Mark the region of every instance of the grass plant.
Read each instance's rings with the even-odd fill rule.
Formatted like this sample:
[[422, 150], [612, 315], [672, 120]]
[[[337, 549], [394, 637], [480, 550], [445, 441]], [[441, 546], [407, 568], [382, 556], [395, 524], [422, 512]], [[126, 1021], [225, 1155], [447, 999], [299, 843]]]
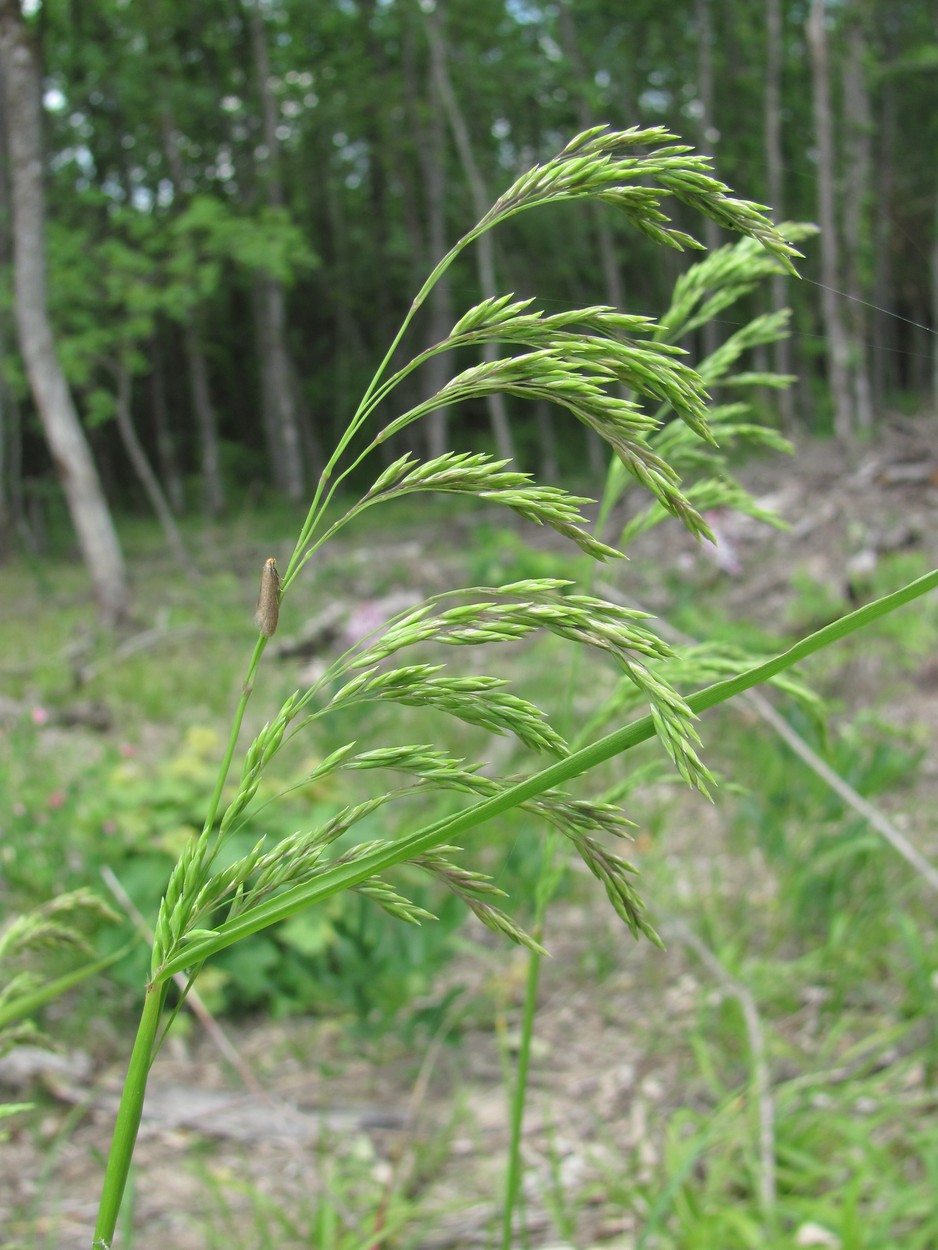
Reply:
[[[335, 658], [322, 675], [280, 701], [235, 762], [265, 650], [310, 565], [345, 529], [375, 509], [427, 494], [479, 500], [555, 532], [591, 561], [614, 560], [621, 551], [584, 521], [585, 499], [531, 479], [485, 453], [449, 453], [424, 463], [408, 451], [382, 467], [366, 492], [346, 503], [344, 491], [385, 443], [438, 409], [498, 392], [557, 405], [606, 441], [614, 458], [601, 513], [604, 519], [629, 480], [651, 494], [651, 505], [632, 524], [626, 539], [670, 515], [699, 540], [713, 539], [703, 510], [715, 506], [757, 508], [734, 484], [716, 443], [749, 436], [779, 442], [751, 423], [739, 403], [708, 410], [707, 385], [726, 382], [741, 353], [782, 333], [782, 318], [758, 318], [695, 371], [673, 341], [750, 288], [764, 270], [790, 269], [797, 250], [758, 206], [737, 198], [712, 176], [709, 163], [661, 129], [616, 131], [599, 126], [575, 138], [559, 155], [521, 176], [437, 266], [420, 292], [325, 469], [291, 552], [274, 578], [275, 562], [264, 564], [259, 628], [216, 775], [207, 787], [202, 828], [184, 843], [168, 879], [156, 921], [143, 1008], [117, 1115], [93, 1242], [95, 1250], [113, 1246], [150, 1072], [178, 1007], [168, 1008], [171, 979], [182, 971], [192, 987], [206, 962], [284, 921], [290, 922], [350, 891], [397, 921], [412, 926], [431, 920], [428, 899], [405, 891], [407, 878], [386, 874], [401, 867], [444, 888], [490, 930], [531, 950], [526, 1033], [516, 1074], [515, 1141], [504, 1209], [503, 1242], [510, 1244], [520, 1179], [517, 1160], [543, 915], [557, 882], [556, 859], [548, 853], [531, 928], [506, 909], [501, 884], [467, 860], [459, 844], [485, 824], [519, 811], [551, 832], [551, 845], [577, 855], [634, 936], [660, 941], [636, 887], [634, 866], [616, 850], [632, 826], [618, 804], [629, 786], [603, 798], [568, 789], [569, 784], [652, 738], [682, 781], [706, 795], [714, 783], [700, 756], [696, 722], [700, 713], [786, 671], [801, 660], [938, 586], [938, 572], [928, 574], [765, 659], [712, 652], [682, 657], [654, 632], [647, 617], [549, 572], [432, 596]], [[612, 205], [647, 238], [674, 248], [699, 247], [664, 211], [671, 198], [745, 237], [734, 249], [721, 249], [690, 274], [662, 323], [599, 306], [549, 313], [511, 296], [483, 300], [460, 318], [447, 337], [393, 372], [391, 362], [417, 311], [455, 258], [481, 234], [520, 212], [553, 202], [590, 201]], [[497, 773], [417, 736], [377, 746], [342, 740], [286, 781], [285, 789], [322, 787], [341, 777], [362, 783], [361, 791], [300, 830], [267, 837], [254, 827], [276, 765], [354, 708], [379, 718], [384, 708], [443, 717], [516, 742], [525, 762], [520, 771]], [[513, 646], [541, 635], [592, 654], [621, 677], [605, 717], [579, 742], [532, 700], [509, 690], [501, 677], [442, 663], [438, 657]], [[682, 1141], [668, 1182], [651, 1204], [645, 1244], [665, 1244], [675, 1219], [688, 1225], [696, 1202], [683, 1183], [709, 1141], [732, 1121], [733, 1099], [696, 1146]], [[501, 358], [462, 369], [435, 394], [390, 420], [378, 419], [396, 386], [435, 354], [498, 344]], [[751, 1213], [728, 1202], [717, 1244], [753, 1244], [761, 1210], [757, 1199]], [[319, 1244], [356, 1245], [337, 1232], [325, 1207]], [[425, 800], [455, 797], [463, 805], [426, 818]], [[722, 1194], [739, 1184], [739, 1169], [714, 1180]], [[275, 1241], [292, 1232], [260, 1213]], [[766, 386], [772, 378], [750, 373], [738, 385]], [[686, 488], [680, 473], [690, 470], [706, 481]], [[416, 815], [398, 825], [390, 816], [397, 809]], [[265, 806], [263, 826], [277, 829]]]

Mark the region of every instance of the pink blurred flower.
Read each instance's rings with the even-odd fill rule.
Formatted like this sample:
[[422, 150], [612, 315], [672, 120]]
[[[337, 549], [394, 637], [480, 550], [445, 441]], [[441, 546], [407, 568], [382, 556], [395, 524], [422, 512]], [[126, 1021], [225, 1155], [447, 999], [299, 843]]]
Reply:
[[50, 715], [47, 709], [41, 706], [37, 706], [32, 709], [31, 718], [34, 724], [38, 726], [45, 725], [50, 719]]
[[61, 789], [56, 789], [50, 793], [47, 799], [47, 806], [52, 809], [56, 809], [60, 808], [65, 804], [67, 797], [66, 792]]

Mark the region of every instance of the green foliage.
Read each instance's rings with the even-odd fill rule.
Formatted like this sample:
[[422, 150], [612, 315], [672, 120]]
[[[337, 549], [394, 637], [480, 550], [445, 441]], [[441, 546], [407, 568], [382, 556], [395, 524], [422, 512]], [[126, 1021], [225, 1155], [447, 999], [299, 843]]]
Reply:
[[[59, 894], [36, 909], [20, 912], [0, 933], [0, 1055], [23, 1041], [45, 1045], [52, 1044], [36, 1026], [33, 1016], [48, 1002], [101, 970], [110, 960], [93, 960], [88, 931], [116, 920], [115, 914], [91, 890], [84, 889]], [[84, 961], [75, 968], [76, 955]]]
[[[627, 1210], [639, 1207], [647, 1212], [636, 1244], [679, 1250], [717, 1246], [786, 1248], [799, 1243], [886, 1250], [898, 1244], [929, 1246], [938, 1228], [929, 1195], [937, 1162], [920, 1101], [902, 1088], [910, 1075], [907, 1065], [877, 1067], [874, 1058], [892, 1039], [876, 1038], [864, 1045], [870, 1060], [858, 1063], [856, 1050], [840, 1057], [848, 1075], [832, 1085], [824, 1068], [774, 1089], [778, 1199], [773, 1213], [762, 1210], [757, 1190], [761, 1167], [752, 1106], [744, 1091], [723, 1087], [712, 1092], [704, 1108], [674, 1111], [664, 1130], [660, 1164], [648, 1180], [627, 1174], [607, 1177], [610, 1197], [619, 1194]], [[700, 1050], [716, 1055], [723, 1042], [711, 1023], [694, 1036]], [[904, 1107], [908, 1115], [897, 1117], [896, 1107]]]
[[[190, 727], [176, 751], [155, 760], [109, 752], [93, 765], [84, 764], [74, 782], [50, 793], [43, 768], [30, 785], [19, 784], [20, 805], [11, 815], [5, 877], [21, 908], [45, 898], [85, 898], [68, 892], [108, 868], [144, 917], [156, 912], [168, 873], [183, 847], [198, 834], [204, 790], [213, 782], [219, 742], [214, 730]], [[340, 895], [323, 908], [296, 915], [264, 939], [230, 950], [218, 963], [205, 997], [214, 1010], [234, 1014], [260, 1010], [280, 1017], [303, 1012], [350, 1014], [374, 1028], [388, 1029], [405, 1006], [429, 988], [436, 972], [451, 956], [450, 936], [466, 916], [455, 897], [416, 880], [408, 892], [435, 913], [440, 925], [402, 927], [394, 915], [394, 900], [379, 898], [380, 910], [362, 896]], [[274, 815], [282, 838], [293, 825], [309, 819], [309, 801], [269, 803], [287, 784], [269, 776], [260, 791], [261, 811], [241, 822], [219, 863], [221, 871], [247, 853], [259, 838], [279, 836], [270, 821]], [[145, 952], [139, 943], [108, 974], [128, 990], [135, 990], [145, 972]], [[99, 951], [119, 954], [133, 932], [126, 922], [117, 928], [114, 914], [96, 904], [109, 927], [99, 934]], [[337, 814], [342, 808], [340, 793], [309, 786], [308, 793], [319, 813]], [[360, 821], [361, 832], [375, 834], [386, 829], [385, 820]], [[0, 991], [0, 1017], [5, 998]], [[71, 854], [61, 855], [66, 842]]]
[[114, 418], [115, 369], [122, 364], [136, 374], [148, 370], [150, 345], [161, 318], [181, 323], [219, 296], [231, 268], [246, 281], [262, 276], [289, 286], [318, 263], [315, 255], [285, 209], [262, 206], [249, 215], [216, 196], [198, 195], [174, 219], [101, 202], [101, 196], [85, 193], [98, 212], [85, 229], [51, 222], [49, 231], [50, 305], [57, 332], [57, 346], [69, 382], [82, 396], [87, 424], [97, 426]]
[[[753, 833], [779, 877], [780, 889], [788, 910], [788, 921], [798, 932], [813, 931], [830, 937], [836, 932], [845, 949], [882, 916], [895, 887], [886, 871], [890, 853], [884, 842], [815, 775], [766, 736], [754, 738], [747, 733], [747, 749], [733, 754], [745, 767], [734, 769], [735, 779], [748, 788], [745, 795], [732, 808], [733, 824], [740, 846], [750, 843]], [[864, 797], [871, 797], [901, 785], [913, 775], [923, 754], [902, 732], [877, 724], [864, 731], [859, 724], [842, 729], [829, 744], [817, 739], [815, 729], [796, 715], [788, 717], [834, 770]]]
[[268, 277], [288, 286], [319, 262], [302, 232], [291, 220], [286, 210], [263, 206], [249, 216], [240, 213], [228, 203], [216, 196], [198, 195], [168, 226], [164, 243], [161, 305], [166, 314], [177, 319], [193, 307], [217, 294], [222, 283], [226, 265], [233, 265], [247, 274]]
[[364, 1246], [362, 1225], [351, 1213], [361, 1210], [380, 1212], [380, 1229], [367, 1235], [370, 1242], [397, 1237], [412, 1225], [415, 1212], [412, 1202], [402, 1193], [385, 1194], [376, 1160], [372, 1155], [367, 1140], [357, 1134], [324, 1134], [309, 1165], [316, 1182], [306, 1187], [303, 1201], [294, 1207], [287, 1206], [279, 1196], [268, 1194], [242, 1177], [201, 1166], [197, 1173], [208, 1201], [208, 1214], [200, 1230], [206, 1250], [281, 1250], [314, 1246], [319, 1250], [360, 1250]]
[[566, 557], [552, 550], [540, 550], [512, 529], [484, 522], [473, 526], [471, 547], [467, 551], [467, 580], [479, 585], [501, 584], [548, 577], [576, 578], [578, 560], [573, 556]]

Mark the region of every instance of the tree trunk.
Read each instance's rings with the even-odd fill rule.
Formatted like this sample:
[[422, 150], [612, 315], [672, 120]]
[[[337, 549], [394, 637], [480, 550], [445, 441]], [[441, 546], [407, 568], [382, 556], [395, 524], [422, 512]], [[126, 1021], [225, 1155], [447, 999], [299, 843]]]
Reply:
[[[425, 187], [427, 200], [430, 265], [435, 265], [446, 251], [445, 208], [445, 130], [442, 110], [432, 106], [425, 166]], [[431, 291], [428, 303], [429, 320], [428, 335], [431, 344], [443, 341], [455, 322], [448, 276], [444, 275]], [[428, 421], [428, 454], [432, 460], [448, 451], [449, 408], [441, 408], [430, 414]], [[434, 395], [445, 385], [450, 371], [447, 356], [439, 353], [428, 361], [425, 369], [429, 393]], [[436, 104], [436, 91], [431, 90], [431, 103]]]
[[[11, 549], [12, 518], [11, 513], [9, 483], [11, 479], [8, 461], [8, 454], [13, 445], [13, 423], [10, 418], [11, 407], [6, 386], [0, 376], [0, 564], [5, 563], [9, 556]], [[2, 359], [4, 346], [2, 333], [0, 336], [0, 359]]]
[[[931, 322], [932, 328], [938, 326], [938, 190], [936, 190], [935, 201], [934, 233], [930, 256], [931, 276]], [[933, 330], [930, 338], [932, 354], [932, 402], [935, 416], [938, 417], [938, 337]]]
[[185, 493], [183, 480], [180, 470], [170, 422], [165, 385], [164, 362], [160, 345], [159, 330], [155, 329], [151, 339], [151, 367], [150, 378], [151, 404], [160, 476], [165, 484], [167, 497], [174, 513], [180, 516], [185, 510]]
[[261, 367], [262, 420], [265, 433], [273, 484], [277, 490], [291, 500], [298, 501], [304, 497], [304, 452], [291, 378], [291, 366], [286, 346], [286, 294], [282, 282], [261, 274], [253, 284], [253, 297], [257, 346]]
[[[16, 478], [13, 473], [13, 461], [19, 459], [19, 421], [13, 394], [0, 372], [0, 563], [4, 563], [10, 554], [14, 515], [12, 506], [15, 483], [19, 476], [19, 464], [16, 465]], [[7, 269], [11, 264], [12, 250], [8, 224], [10, 216], [10, 190], [7, 175], [8, 162], [5, 139], [6, 125], [2, 86], [0, 82], [0, 267]], [[7, 322], [4, 312], [0, 317], [0, 361], [5, 361], [7, 354]]]
[[[197, 314], [189, 308], [180, 317], [184, 348], [188, 364], [191, 400], [201, 446], [202, 498], [202, 510], [210, 517], [218, 517], [224, 509], [224, 489], [222, 479], [217, 417], [211, 396], [207, 365], [197, 324]], [[172, 118], [167, 106], [160, 113], [161, 136], [169, 173], [176, 197], [181, 196], [184, 179]]]
[[92, 457], [57, 356], [47, 309], [41, 138], [41, 73], [36, 50], [26, 29], [17, 0], [0, 0], [0, 59], [6, 95], [7, 140], [11, 177], [14, 284], [18, 338], [37, 411], [61, 482], [104, 624], [114, 625], [126, 617], [129, 605], [123, 556]]
[[[697, 48], [697, 92], [700, 109], [698, 124], [698, 147], [707, 154], [712, 154], [717, 134], [714, 117], [713, 33], [710, 0], [695, 0], [695, 21]], [[716, 320], [710, 319], [701, 328], [701, 349], [704, 360], [712, 355], [719, 345], [719, 328]], [[703, 241], [708, 251], [715, 251], [720, 245], [720, 233], [716, 223], [708, 217], [703, 220]]]
[[[766, 55], [764, 100], [765, 118], [765, 137], [768, 201], [777, 222], [784, 218], [784, 195], [781, 117], [781, 91], [783, 52], [783, 26], [780, 0], [766, 0]], [[791, 339], [787, 335], [772, 343], [772, 368], [777, 374], [788, 375], [792, 373]], [[794, 388], [774, 392], [783, 428], [789, 432], [794, 428], [795, 419]], [[783, 273], [775, 273], [770, 282], [770, 297], [772, 312], [780, 312], [788, 305], [788, 277]]]
[[[578, 128], [582, 132], [595, 125], [595, 118], [582, 91], [582, 85], [587, 83], [590, 77], [580, 46], [573, 17], [573, 0], [567, 0], [558, 9], [558, 32], [562, 48], [573, 69], [575, 81], [581, 89], [576, 91], [575, 104]], [[606, 206], [589, 202], [603, 277], [607, 303], [616, 309], [624, 309], [624, 293], [614, 236]], [[602, 465], [607, 456], [606, 445], [593, 428], [584, 428], [588, 449], [588, 462], [592, 470], [602, 472]], [[553, 427], [546, 424], [550, 413], [542, 420], [539, 412], [539, 428], [543, 431], [549, 428], [554, 439]], [[618, 387], [620, 395], [626, 396], [626, 388]]]
[[[481, 219], [488, 210], [489, 201], [483, 179], [474, 158], [469, 131], [452, 87], [447, 69], [445, 43], [438, 9], [434, 8], [425, 15], [431, 62], [431, 71], [438, 95], [450, 126], [466, 179], [476, 220]], [[499, 392], [488, 396], [487, 401], [498, 457], [508, 460], [514, 459], [514, 450], [504, 397]], [[480, 286], [484, 298], [494, 298], [499, 294], [496, 279], [492, 231], [486, 231], [475, 243]], [[499, 358], [496, 344], [485, 344], [482, 354], [484, 362], [491, 363]]]
[[[900, 347], [896, 321], [887, 310], [895, 306], [895, 279], [892, 258], [892, 243], [894, 232], [895, 161], [899, 131], [898, 99], [895, 76], [889, 75], [881, 84], [876, 160], [873, 283], [872, 337], [871, 346], [873, 375], [872, 380], [874, 404], [881, 408], [886, 404], [888, 396], [900, 387], [897, 365]], [[884, 50], [887, 59], [892, 51], [888, 47]]]
[[171, 509], [134, 427], [131, 412], [132, 376], [125, 363], [114, 368], [116, 387], [115, 406], [116, 422], [121, 439], [132, 466], [157, 516], [172, 554], [190, 578], [196, 578], [198, 574], [194, 564], [186, 549]]
[[[427, 109], [423, 109], [418, 82], [415, 26], [407, 19], [403, 30], [402, 57], [405, 102], [409, 126], [415, 138], [424, 196], [426, 227], [424, 231], [413, 204], [408, 201], [405, 207], [407, 226], [415, 257], [422, 257], [428, 270], [433, 268], [446, 252], [445, 177], [446, 168], [445, 123], [433, 72], [429, 72], [426, 87]], [[425, 346], [432, 346], [445, 338], [455, 322], [448, 278], [445, 274], [433, 287], [427, 301], [428, 316]], [[426, 454], [431, 460], [443, 455], [448, 449], [449, 408], [440, 408], [426, 418]], [[450, 370], [446, 355], [438, 355], [429, 359], [421, 372], [429, 395], [436, 394], [446, 383]]]
[[[268, 447], [271, 457], [271, 471], [275, 487], [293, 501], [299, 501], [304, 496], [304, 471], [301, 440], [290, 377], [290, 365], [286, 342], [286, 295], [283, 282], [263, 274], [257, 281], [255, 310], [259, 329], [260, 362], [262, 375], [262, 402], [265, 408], [265, 429], [270, 432]], [[255, 1], [248, 10], [251, 42], [261, 108], [263, 143], [266, 154], [259, 162], [267, 204], [277, 209], [285, 205], [280, 169], [280, 144], [277, 135], [278, 106], [270, 85], [271, 74], [266, 29], [259, 5]]]
[[835, 208], [835, 163], [824, 0], [812, 0], [807, 26], [807, 35], [811, 52], [814, 117], [818, 155], [818, 204], [821, 233], [822, 309], [827, 343], [828, 381], [833, 407], [834, 429], [838, 438], [847, 439], [853, 432], [853, 407], [851, 401], [849, 367], [849, 345], [839, 303], [841, 286], [838, 258], [838, 237]]
[[855, 12], [847, 15], [847, 48], [843, 80], [844, 126], [844, 200], [843, 223], [846, 292], [850, 299], [846, 318], [850, 331], [852, 392], [856, 425], [861, 429], [869, 429], [875, 423], [868, 360], [868, 304], [870, 295], [864, 273], [864, 263], [869, 239], [872, 171], [871, 135], [872, 123], [870, 103], [865, 74], [866, 42], [860, 16]]
[[[578, 130], [585, 131], [595, 124], [595, 118], [583, 94], [582, 85], [588, 82], [590, 76], [578, 40], [570, 0], [565, 0], [558, 9], [558, 32], [564, 55], [570, 63], [578, 89], [574, 101]], [[590, 206], [606, 293], [607, 302], [613, 307], [621, 309], [624, 304], [624, 295], [613, 233], [610, 225], [609, 209], [591, 201]]]
[[332, 357], [334, 366], [333, 409], [339, 416], [340, 425], [344, 425], [354, 408], [352, 389], [352, 370], [354, 361], [367, 357], [366, 348], [354, 317], [349, 292], [351, 288], [350, 244], [348, 237], [349, 219], [340, 200], [334, 177], [328, 170], [327, 157], [318, 154], [318, 161], [327, 172], [321, 183], [321, 197], [331, 238], [333, 293]]
[[192, 398], [202, 455], [201, 469], [203, 498], [202, 509], [207, 516], [214, 518], [221, 515], [225, 505], [218, 433], [218, 424], [209, 383], [207, 364], [194, 314], [186, 313], [182, 326], [183, 340], [188, 363]]

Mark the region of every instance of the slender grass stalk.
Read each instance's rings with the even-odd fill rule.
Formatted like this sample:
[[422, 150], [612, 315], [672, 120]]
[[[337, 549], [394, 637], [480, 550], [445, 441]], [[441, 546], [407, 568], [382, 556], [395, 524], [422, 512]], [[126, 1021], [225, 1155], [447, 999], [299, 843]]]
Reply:
[[[536, 1013], [542, 953], [529, 950], [518, 1054], [510, 1100], [509, 1145], [502, 1218], [502, 1250], [512, 1250], [514, 1215], [521, 1190], [522, 1170], [521, 1145], [523, 1134], [523, 1124]], [[548, 862], [541, 879], [545, 878], [555, 860], [559, 846], [558, 835], [550, 833], [543, 855]], [[544, 916], [548, 899], [538, 905], [531, 936], [538, 942], [542, 941]]]
[[93, 1250], [110, 1250], [128, 1178], [141, 1117], [147, 1079], [168, 986], [164, 984], [148, 986], [143, 1012], [132, 1052], [114, 1129], [94, 1234]]
[[214, 789], [210, 797], [203, 829], [204, 836], [214, 827], [225, 783], [229, 774], [248, 702], [252, 693], [258, 667], [268, 640], [263, 634], [259, 633], [248, 667], [233, 719], [225, 750], [218, 772]]

